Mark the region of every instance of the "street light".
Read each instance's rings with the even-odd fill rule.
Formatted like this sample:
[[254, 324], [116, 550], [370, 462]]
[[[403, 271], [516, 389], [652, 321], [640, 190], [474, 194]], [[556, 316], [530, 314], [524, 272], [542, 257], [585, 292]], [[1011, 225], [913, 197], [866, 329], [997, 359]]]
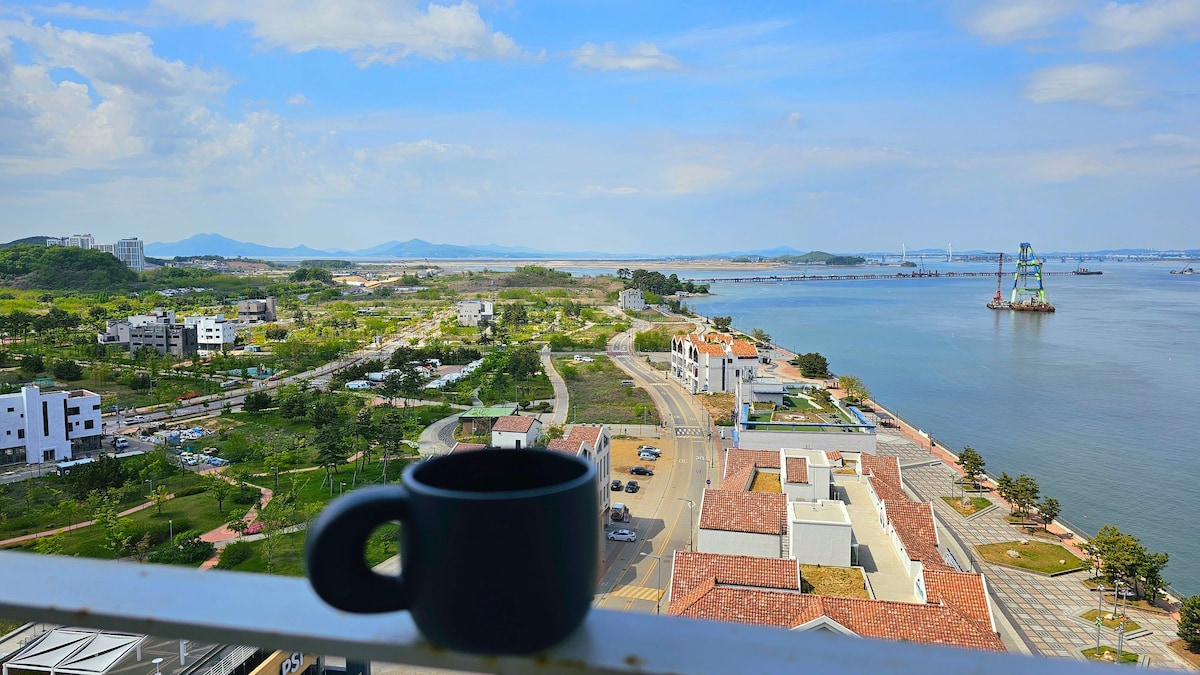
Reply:
[[169, 519], [169, 541], [173, 543], [173, 519]]
[[1096, 620], [1096, 653], [1099, 657], [1101, 634], [1101, 626], [1103, 622], [1102, 610], [1103, 596], [1105, 589], [1104, 585], [1102, 583], [1097, 586], [1098, 596], [1098, 606]]
[[638, 555], [656, 559], [657, 562], [656, 567], [656, 587], [658, 592], [656, 602], [656, 614], [661, 614], [661, 598], [663, 594], [663, 591], [661, 583], [661, 574], [662, 560], [660, 556], [643, 552]]
[[689, 551], [693, 551], [693, 543], [692, 534], [694, 525], [693, 524], [693, 508], [695, 504], [693, 500], [686, 498], [676, 498], [677, 501], [683, 501], [687, 503], [689, 510], [689, 516], [688, 547]]

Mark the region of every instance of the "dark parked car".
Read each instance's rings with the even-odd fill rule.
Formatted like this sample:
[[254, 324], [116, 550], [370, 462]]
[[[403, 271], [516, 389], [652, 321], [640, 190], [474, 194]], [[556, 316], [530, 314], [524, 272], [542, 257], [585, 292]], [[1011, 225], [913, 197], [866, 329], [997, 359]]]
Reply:
[[636, 493], [641, 488], [636, 480], [631, 480], [627, 482], [625, 488], [625, 492], [630, 493]]
[[630, 469], [630, 473], [634, 475], [644, 475], [651, 476], [655, 474], [652, 470], [642, 466], [635, 466]]
[[610, 489], [612, 491], [619, 491], [623, 489], [623, 485], [621, 480], [614, 480], [611, 482]]

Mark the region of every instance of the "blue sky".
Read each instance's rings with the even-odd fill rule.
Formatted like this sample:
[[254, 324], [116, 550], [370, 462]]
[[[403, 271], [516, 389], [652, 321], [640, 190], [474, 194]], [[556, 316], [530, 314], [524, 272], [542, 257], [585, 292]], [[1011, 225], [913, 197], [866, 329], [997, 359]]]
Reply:
[[541, 249], [686, 254], [780, 246], [843, 252], [928, 247], [1011, 249], [1026, 239], [1043, 251], [1130, 247], [1199, 247], [1200, 181], [1200, 0], [989, 0], [720, 3], [484, 0], [441, 4], [403, 0], [152, 0], [148, 3], [0, 4], [0, 236], [91, 232], [101, 242], [134, 235], [149, 241], [175, 241], [203, 231], [270, 245], [353, 249], [415, 237], [439, 243], [520, 245]]

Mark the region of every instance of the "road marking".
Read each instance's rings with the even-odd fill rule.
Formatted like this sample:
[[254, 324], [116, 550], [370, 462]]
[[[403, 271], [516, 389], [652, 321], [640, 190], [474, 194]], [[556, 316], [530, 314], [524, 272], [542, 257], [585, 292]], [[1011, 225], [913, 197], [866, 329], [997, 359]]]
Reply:
[[679, 436], [691, 436], [700, 437], [705, 436], [705, 431], [698, 427], [675, 427], [675, 434]]
[[660, 589], [636, 586], [625, 586], [608, 594], [611, 596], [622, 597], [642, 600], [657, 601], [661, 593]]

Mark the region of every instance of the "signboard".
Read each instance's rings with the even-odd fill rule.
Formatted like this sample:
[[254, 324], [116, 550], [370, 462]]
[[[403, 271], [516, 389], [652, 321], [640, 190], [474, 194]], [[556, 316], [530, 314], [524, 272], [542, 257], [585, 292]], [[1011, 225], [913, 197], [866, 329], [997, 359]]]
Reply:
[[295, 652], [277, 651], [252, 671], [249, 675], [299, 675], [316, 661], [316, 656]]

